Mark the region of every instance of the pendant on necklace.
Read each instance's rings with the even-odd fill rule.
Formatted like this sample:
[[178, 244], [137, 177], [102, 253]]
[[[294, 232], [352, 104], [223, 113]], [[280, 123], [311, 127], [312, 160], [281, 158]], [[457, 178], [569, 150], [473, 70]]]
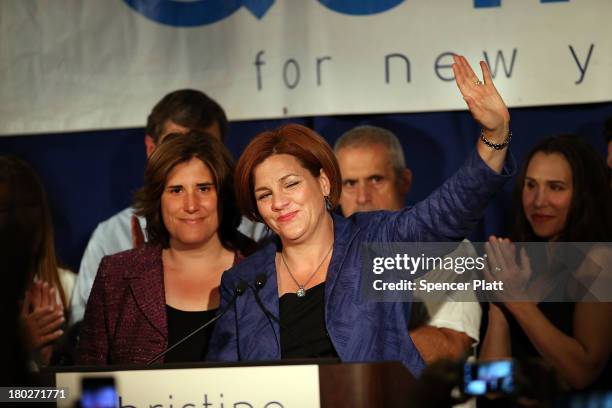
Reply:
[[297, 297], [301, 298], [305, 296], [306, 293], [304, 287], [302, 286], [300, 286], [296, 293]]

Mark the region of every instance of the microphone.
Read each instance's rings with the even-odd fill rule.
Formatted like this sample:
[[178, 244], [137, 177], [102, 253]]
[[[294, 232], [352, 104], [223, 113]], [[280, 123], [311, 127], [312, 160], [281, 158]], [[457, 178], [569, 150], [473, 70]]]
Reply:
[[234, 294], [230, 302], [224, 307], [222, 311], [199, 327], [178, 341], [174, 344], [155, 356], [151, 360], [146, 363], [147, 366], [152, 364], [183, 343], [187, 340], [219, 319], [235, 304], [237, 298], [243, 295], [246, 291], [249, 286], [247, 282], [241, 279], [238, 283], [234, 290]]
[[281, 346], [273, 326], [271, 319], [278, 323], [281, 328], [282, 326], [280, 320], [269, 311], [263, 304], [259, 296], [259, 292], [265, 285], [267, 281], [267, 277], [265, 273], [261, 273], [256, 276], [254, 283], [255, 285], [255, 289], [249, 285], [249, 288], [253, 291], [256, 303], [262, 311], [266, 317], [269, 323], [274, 335], [277, 346], [279, 350], [279, 354], [282, 354]]
[[260, 273], [262, 274], [257, 275], [254, 282], [255, 288], [250, 287], [254, 294], [256, 302], [265, 315], [270, 319], [274, 320], [276, 322], [280, 325], [280, 320], [269, 311], [264, 305], [258, 293], [264, 287], [267, 282], [267, 277], [264, 273]]
[[261, 290], [265, 285], [267, 282], [267, 276], [265, 273], [261, 273], [257, 275], [254, 283], [257, 291]]

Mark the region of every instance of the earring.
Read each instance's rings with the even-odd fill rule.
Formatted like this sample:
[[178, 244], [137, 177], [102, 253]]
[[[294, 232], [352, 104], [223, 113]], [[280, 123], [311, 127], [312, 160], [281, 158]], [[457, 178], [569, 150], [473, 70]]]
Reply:
[[332, 209], [332, 204], [330, 199], [329, 196], [324, 196], [325, 202], [325, 206], [328, 211], [331, 211]]

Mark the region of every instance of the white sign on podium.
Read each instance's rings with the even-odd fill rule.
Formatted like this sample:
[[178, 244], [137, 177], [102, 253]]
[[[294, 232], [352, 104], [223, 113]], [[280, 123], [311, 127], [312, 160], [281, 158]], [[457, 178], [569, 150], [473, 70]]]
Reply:
[[319, 382], [318, 365], [285, 365], [279, 366], [228, 367], [209, 368], [155, 369], [105, 371], [91, 372], [59, 372], [55, 373], [56, 387], [68, 387], [69, 399], [58, 401], [58, 407], [74, 407], [81, 393], [81, 379], [87, 377], [114, 377], [119, 395], [118, 408], [193, 408], [197, 407], [216, 408], [267, 408], [320, 407]]

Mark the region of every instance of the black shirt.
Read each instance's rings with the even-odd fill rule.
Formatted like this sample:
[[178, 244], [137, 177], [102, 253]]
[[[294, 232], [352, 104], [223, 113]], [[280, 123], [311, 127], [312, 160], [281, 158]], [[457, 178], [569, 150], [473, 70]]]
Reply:
[[[204, 324], [215, 316], [218, 309], [214, 309], [203, 311], [185, 311], [176, 309], [166, 304], [167, 321], [168, 325], [168, 347], [172, 346], [196, 329]], [[164, 362], [181, 362], [202, 361], [205, 359], [211, 334], [214, 327], [213, 323], [190, 338], [176, 348], [167, 353]]]
[[325, 305], [324, 298], [325, 282], [321, 283], [307, 290], [305, 296], [300, 298], [294, 293], [286, 293], [279, 298], [280, 320], [280, 338], [282, 359], [303, 358], [322, 358], [331, 357], [338, 358], [338, 355], [327, 333], [325, 325]]

